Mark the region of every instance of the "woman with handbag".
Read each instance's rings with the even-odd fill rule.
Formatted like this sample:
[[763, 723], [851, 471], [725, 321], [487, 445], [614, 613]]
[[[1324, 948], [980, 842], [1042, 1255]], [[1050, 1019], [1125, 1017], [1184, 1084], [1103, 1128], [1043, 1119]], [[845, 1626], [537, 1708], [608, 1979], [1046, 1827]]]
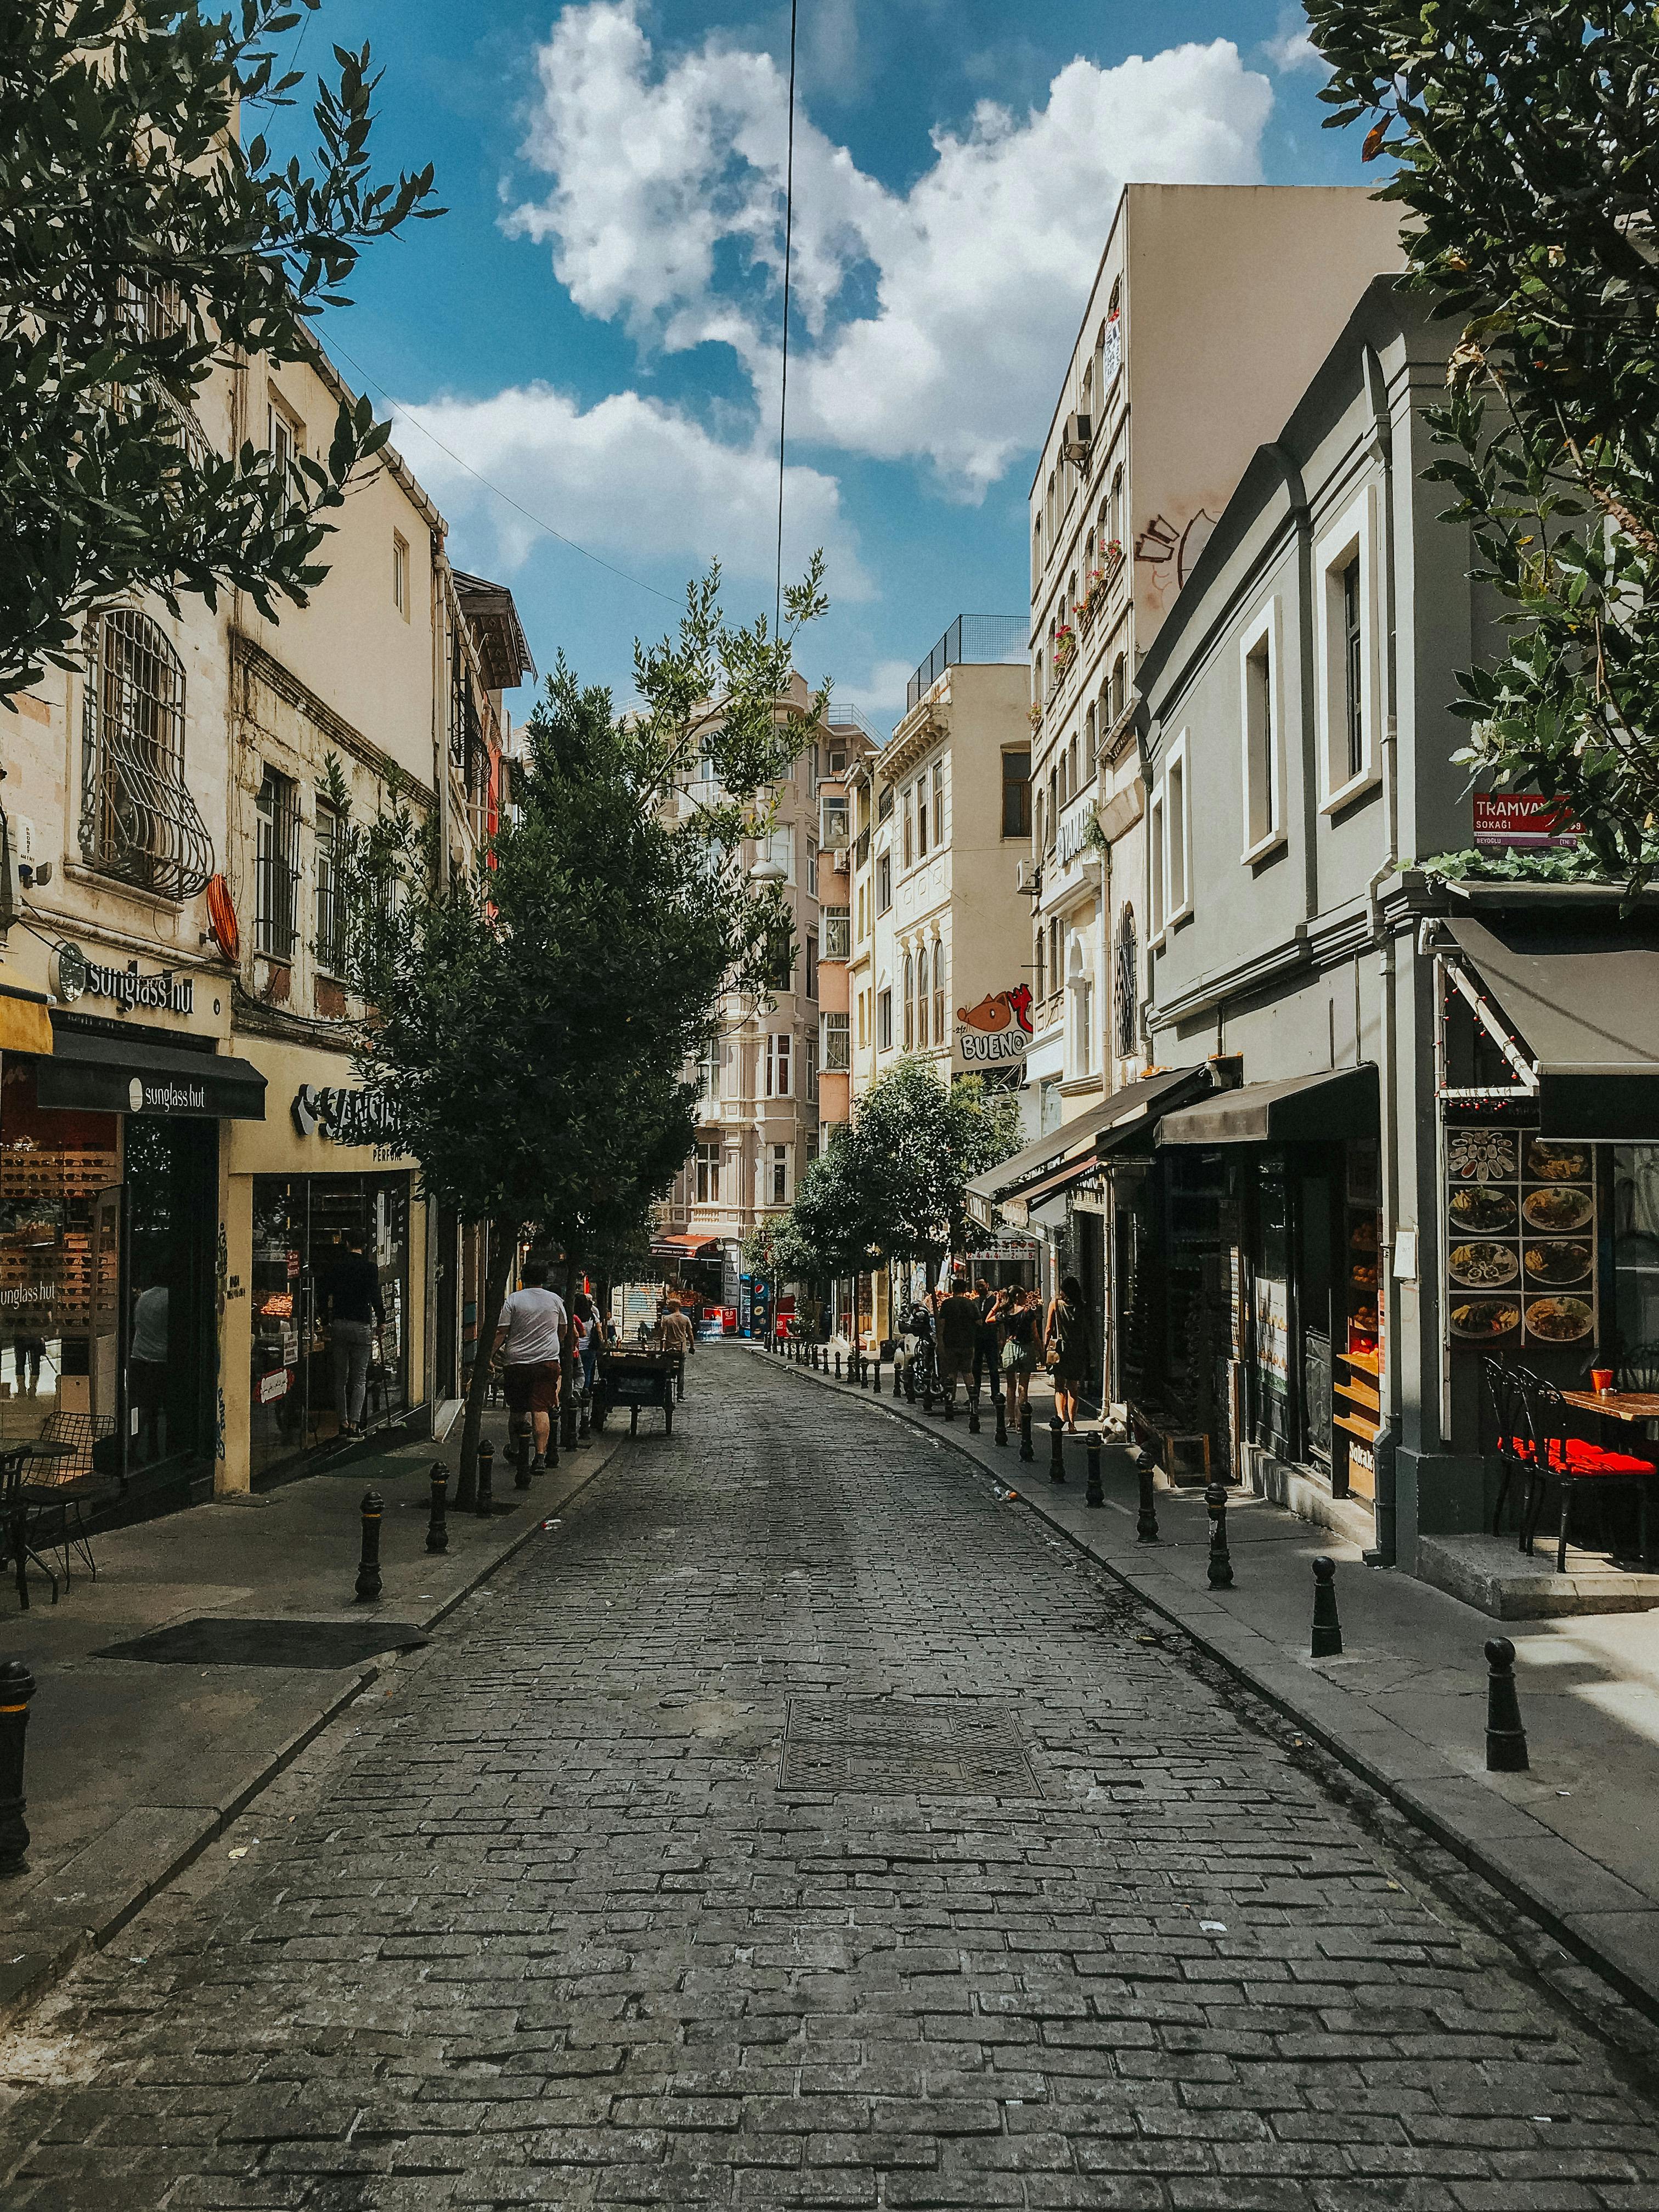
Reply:
[[1078, 1396], [1092, 1370], [1091, 1349], [1082, 1285], [1075, 1276], [1066, 1277], [1048, 1310], [1044, 1338], [1044, 1359], [1053, 1376], [1056, 1410], [1070, 1432], [1075, 1433]]
[[1017, 1424], [1028, 1398], [1030, 1376], [1037, 1359], [1040, 1304], [1036, 1291], [1016, 1290], [1010, 1296], [1000, 1321], [1001, 1349], [1000, 1359], [1007, 1401], [1006, 1417], [1010, 1426]]

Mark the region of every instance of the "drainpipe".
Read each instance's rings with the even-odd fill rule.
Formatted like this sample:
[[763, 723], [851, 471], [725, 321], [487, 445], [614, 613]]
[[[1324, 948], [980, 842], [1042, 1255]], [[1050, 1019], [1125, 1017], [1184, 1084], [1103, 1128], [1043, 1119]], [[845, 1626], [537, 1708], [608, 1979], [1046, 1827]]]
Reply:
[[1378, 1255], [1379, 1317], [1382, 1322], [1383, 1410], [1376, 1445], [1376, 1547], [1364, 1554], [1368, 1565], [1387, 1568], [1396, 1565], [1397, 1495], [1395, 1456], [1401, 1432], [1401, 1293], [1393, 1267], [1395, 1227], [1399, 1196], [1399, 1115], [1395, 1041], [1398, 981], [1395, 939], [1383, 927], [1379, 887], [1399, 866], [1397, 582], [1393, 425], [1386, 374], [1376, 349], [1367, 343], [1362, 358], [1382, 480], [1382, 562], [1384, 595], [1383, 712], [1382, 761], [1386, 838], [1386, 855], [1366, 884], [1371, 942], [1378, 949], [1380, 994], [1379, 1086], [1382, 1121], [1380, 1167], [1383, 1231]]
[[1279, 467], [1297, 540], [1297, 640], [1303, 744], [1303, 863], [1304, 921], [1310, 923], [1318, 908], [1317, 830], [1319, 781], [1316, 757], [1316, 700], [1314, 653], [1312, 521], [1303, 472], [1291, 453], [1276, 442], [1263, 448]]

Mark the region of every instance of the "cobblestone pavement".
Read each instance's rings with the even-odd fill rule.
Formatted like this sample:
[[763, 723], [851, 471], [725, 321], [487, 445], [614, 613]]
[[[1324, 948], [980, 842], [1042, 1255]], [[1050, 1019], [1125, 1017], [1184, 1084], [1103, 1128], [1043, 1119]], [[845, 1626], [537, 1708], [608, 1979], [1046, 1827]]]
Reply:
[[271, 2207], [350, 2212], [467, 2206], [1347, 2208], [1659, 2208], [1659, 2124], [1646, 2059], [1590, 2032], [1596, 1990], [1537, 1943], [1522, 1957], [1482, 1925], [1482, 1897], [1130, 1599], [944, 1446], [740, 1352], [703, 1358], [672, 1440], [643, 1433], [566, 1517], [307, 1754], [228, 1838], [0, 2046], [0, 2203], [9, 2211]]

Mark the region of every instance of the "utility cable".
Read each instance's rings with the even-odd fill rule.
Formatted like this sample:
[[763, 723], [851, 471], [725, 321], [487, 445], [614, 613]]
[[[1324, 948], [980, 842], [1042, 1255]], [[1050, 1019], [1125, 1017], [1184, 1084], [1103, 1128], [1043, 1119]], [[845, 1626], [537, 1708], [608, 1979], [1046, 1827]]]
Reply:
[[482, 474], [429, 428], [414, 409], [395, 397], [331, 335], [326, 341], [327, 349], [351, 365], [357, 374], [381, 396], [387, 404], [408, 418], [422, 434], [483, 487], [540, 530], [612, 574], [672, 605], [679, 605], [678, 599], [612, 564], [545, 521]]
[[782, 316], [782, 337], [780, 411], [778, 507], [775, 616], [775, 639], [781, 632], [781, 575], [785, 487], [785, 463], [793, 216], [793, 157], [795, 105], [798, 0], [791, 0], [786, 186], [786, 237]]

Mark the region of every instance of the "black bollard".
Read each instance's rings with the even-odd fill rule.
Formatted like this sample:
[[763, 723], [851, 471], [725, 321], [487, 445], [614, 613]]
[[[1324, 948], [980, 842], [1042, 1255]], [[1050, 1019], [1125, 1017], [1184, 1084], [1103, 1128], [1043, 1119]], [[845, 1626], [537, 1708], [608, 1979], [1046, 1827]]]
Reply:
[[835, 1378], [839, 1382], [842, 1378], [842, 1354], [838, 1348], [835, 1354]]
[[1021, 1461], [1027, 1463], [1034, 1462], [1035, 1454], [1032, 1438], [1032, 1416], [1029, 1401], [1021, 1406], [1018, 1423], [1020, 1440], [1018, 1455]]
[[1143, 1448], [1136, 1447], [1133, 1455], [1137, 1468], [1139, 1485], [1139, 1508], [1137, 1522], [1137, 1540], [1142, 1542], [1157, 1542], [1160, 1540], [1156, 1508], [1154, 1484], [1155, 1467], [1151, 1456]]
[[485, 1439], [479, 1446], [477, 1492], [473, 1510], [477, 1517], [487, 1517], [493, 1512], [493, 1479], [494, 1449], [490, 1440]]
[[0, 1878], [27, 1872], [27, 1854], [31, 1837], [25, 1820], [24, 1765], [28, 1707], [37, 1686], [27, 1665], [16, 1659], [0, 1663]]
[[1343, 1640], [1334, 1585], [1335, 1561], [1322, 1554], [1312, 1562], [1315, 1589], [1310, 1654], [1316, 1659], [1338, 1656], [1343, 1651]]
[[871, 1388], [872, 1395], [881, 1395], [881, 1356], [878, 1350], [872, 1363]]
[[1102, 1442], [1098, 1432], [1091, 1432], [1086, 1440], [1086, 1479], [1085, 1505], [1091, 1508], [1102, 1508], [1104, 1503], [1102, 1479]]
[[426, 1549], [429, 1554], [447, 1553], [448, 1544], [447, 1515], [448, 1470], [442, 1462], [434, 1462], [430, 1473], [430, 1510]]
[[1006, 1447], [1008, 1442], [1008, 1434], [1006, 1418], [1006, 1395], [999, 1391], [994, 1397], [994, 1442], [996, 1445]]
[[1515, 1647], [1509, 1638], [1499, 1636], [1488, 1640], [1483, 1648], [1490, 1668], [1486, 1737], [1486, 1765], [1488, 1771], [1517, 1772], [1528, 1771], [1529, 1764], [1526, 1735], [1522, 1722], [1514, 1674]]
[[382, 1586], [380, 1562], [380, 1536], [385, 1504], [377, 1492], [372, 1489], [366, 1492], [361, 1504], [362, 1528], [362, 1553], [356, 1585], [356, 1597], [361, 1601], [374, 1601], [380, 1595]]
[[1051, 1414], [1049, 1425], [1050, 1437], [1050, 1454], [1049, 1479], [1053, 1483], [1064, 1484], [1066, 1480], [1063, 1441], [1063, 1426], [1060, 1415], [1056, 1413]]
[[1207, 1575], [1211, 1589], [1227, 1589], [1233, 1586], [1234, 1577], [1227, 1541], [1226, 1525], [1227, 1494], [1225, 1487], [1217, 1480], [1206, 1489], [1205, 1500], [1211, 1521], [1210, 1547]]

